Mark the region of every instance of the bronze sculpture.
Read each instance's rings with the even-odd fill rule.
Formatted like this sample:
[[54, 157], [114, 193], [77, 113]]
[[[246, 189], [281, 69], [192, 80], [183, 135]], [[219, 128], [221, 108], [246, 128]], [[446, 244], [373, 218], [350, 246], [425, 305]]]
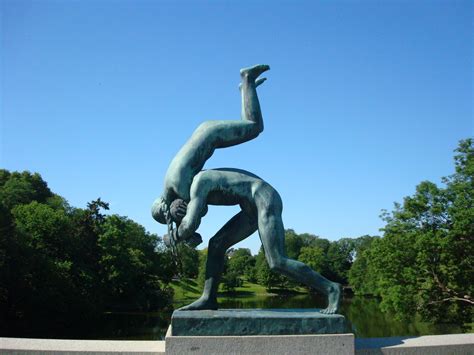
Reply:
[[282, 204], [280, 196], [272, 186], [257, 176], [244, 170], [228, 168], [200, 171], [215, 149], [233, 146], [257, 137], [263, 130], [263, 122], [256, 87], [264, 82], [266, 78], [258, 79], [261, 74], [269, 69], [269, 65], [259, 65], [241, 70], [242, 120], [207, 121], [200, 125], [172, 161], [166, 174], [164, 193], [153, 205], [152, 214], [156, 221], [169, 225], [169, 233], [164, 238], [167, 245], [174, 247], [180, 242], [186, 242], [194, 246], [201, 241], [200, 235], [196, 232], [202, 218], [207, 212], [207, 205], [240, 205], [241, 211], [228, 221], [209, 241], [208, 256], [206, 267], [206, 279], [202, 296], [181, 310], [217, 309], [217, 290], [224, 263], [225, 251], [258, 230], [265, 251], [265, 255], [271, 269], [277, 271], [326, 295], [328, 300], [328, 307], [321, 313], [332, 314], [338, 311], [341, 295], [341, 285], [330, 281], [301, 262], [287, 258], [285, 251], [284, 229], [281, 216]]

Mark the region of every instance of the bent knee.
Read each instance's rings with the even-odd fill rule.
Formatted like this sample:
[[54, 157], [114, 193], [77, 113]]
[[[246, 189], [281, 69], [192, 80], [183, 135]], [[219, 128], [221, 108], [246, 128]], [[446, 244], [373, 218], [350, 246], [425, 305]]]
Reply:
[[271, 271], [281, 272], [282, 271], [286, 269], [286, 258], [280, 257], [270, 257], [268, 261], [269, 267]]
[[271, 185], [264, 181], [259, 182], [261, 183], [255, 185], [254, 191], [253, 191], [257, 206], [259, 210], [260, 217], [266, 217], [277, 214], [281, 214], [283, 207], [282, 201], [280, 196], [278, 193]]

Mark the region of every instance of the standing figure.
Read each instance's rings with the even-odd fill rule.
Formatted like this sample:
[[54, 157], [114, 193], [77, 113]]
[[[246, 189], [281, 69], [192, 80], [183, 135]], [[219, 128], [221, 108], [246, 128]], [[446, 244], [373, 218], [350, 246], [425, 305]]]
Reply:
[[213, 169], [200, 172], [195, 177], [191, 186], [190, 197], [185, 216], [180, 222], [178, 229], [172, 231], [175, 235], [170, 237], [179, 242], [192, 236], [200, 225], [201, 217], [205, 215], [208, 205], [240, 205], [241, 211], [228, 221], [209, 241], [206, 269], [206, 278], [202, 296], [196, 301], [180, 309], [188, 310], [217, 309], [217, 291], [224, 264], [225, 253], [230, 247], [246, 238], [258, 230], [260, 238], [264, 248], [266, 258], [271, 270], [281, 273], [300, 283], [317, 290], [327, 296], [328, 306], [321, 313], [331, 314], [338, 311], [341, 295], [341, 286], [337, 283], [330, 281], [301, 262], [288, 258], [285, 251], [285, 237], [282, 219], [282, 201], [276, 190], [266, 182], [257, 176], [247, 171], [236, 169]]

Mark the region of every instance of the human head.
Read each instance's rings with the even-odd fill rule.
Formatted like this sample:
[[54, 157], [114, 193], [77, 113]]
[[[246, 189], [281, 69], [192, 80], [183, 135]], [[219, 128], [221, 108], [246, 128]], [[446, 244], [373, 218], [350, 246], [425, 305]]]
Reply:
[[166, 213], [167, 209], [167, 205], [165, 200], [163, 197], [159, 197], [159, 198], [155, 200], [152, 206], [151, 210], [153, 218], [158, 222], [162, 224], [167, 224]]

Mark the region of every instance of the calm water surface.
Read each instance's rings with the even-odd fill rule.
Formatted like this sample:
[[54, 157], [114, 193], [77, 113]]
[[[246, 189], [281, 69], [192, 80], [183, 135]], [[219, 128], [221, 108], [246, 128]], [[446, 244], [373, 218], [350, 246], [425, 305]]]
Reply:
[[[446, 334], [467, 332], [460, 325], [450, 324], [435, 325], [421, 321], [415, 318], [408, 322], [397, 321], [393, 316], [381, 312], [378, 299], [357, 297], [346, 298], [342, 301], [341, 314], [345, 315], [353, 332], [358, 338], [375, 337], [404, 336], [416, 336], [434, 334]], [[101, 322], [89, 328], [82, 334], [81, 338], [108, 339], [163, 339], [168, 326], [171, 312], [163, 313], [115, 313], [105, 314]], [[306, 295], [278, 296], [259, 296], [232, 298], [223, 298], [219, 299], [221, 308], [322, 308], [326, 305], [324, 298], [314, 295]], [[176, 308], [189, 303], [191, 300], [183, 300], [175, 303]]]
[[[103, 314], [101, 318], [92, 324], [76, 324], [72, 327], [51, 324], [51, 321], [44, 321], [37, 324], [25, 324], [3, 336], [43, 338], [97, 339], [159, 340], [163, 338], [168, 327], [172, 311], [166, 312], [142, 313], [127, 312]], [[373, 337], [406, 336], [416, 336], [434, 334], [448, 334], [472, 331], [472, 326], [467, 329], [455, 324], [446, 324], [436, 325], [420, 321], [415, 318], [407, 322], [397, 321], [391, 314], [381, 313], [378, 299], [357, 297], [347, 297], [342, 301], [341, 314], [345, 315], [350, 327], [358, 338]], [[324, 298], [315, 295], [301, 294], [300, 295], [270, 296], [254, 296], [227, 298], [219, 298], [220, 308], [322, 308], [326, 305]], [[193, 300], [184, 300], [174, 303], [175, 308], [189, 303]]]

